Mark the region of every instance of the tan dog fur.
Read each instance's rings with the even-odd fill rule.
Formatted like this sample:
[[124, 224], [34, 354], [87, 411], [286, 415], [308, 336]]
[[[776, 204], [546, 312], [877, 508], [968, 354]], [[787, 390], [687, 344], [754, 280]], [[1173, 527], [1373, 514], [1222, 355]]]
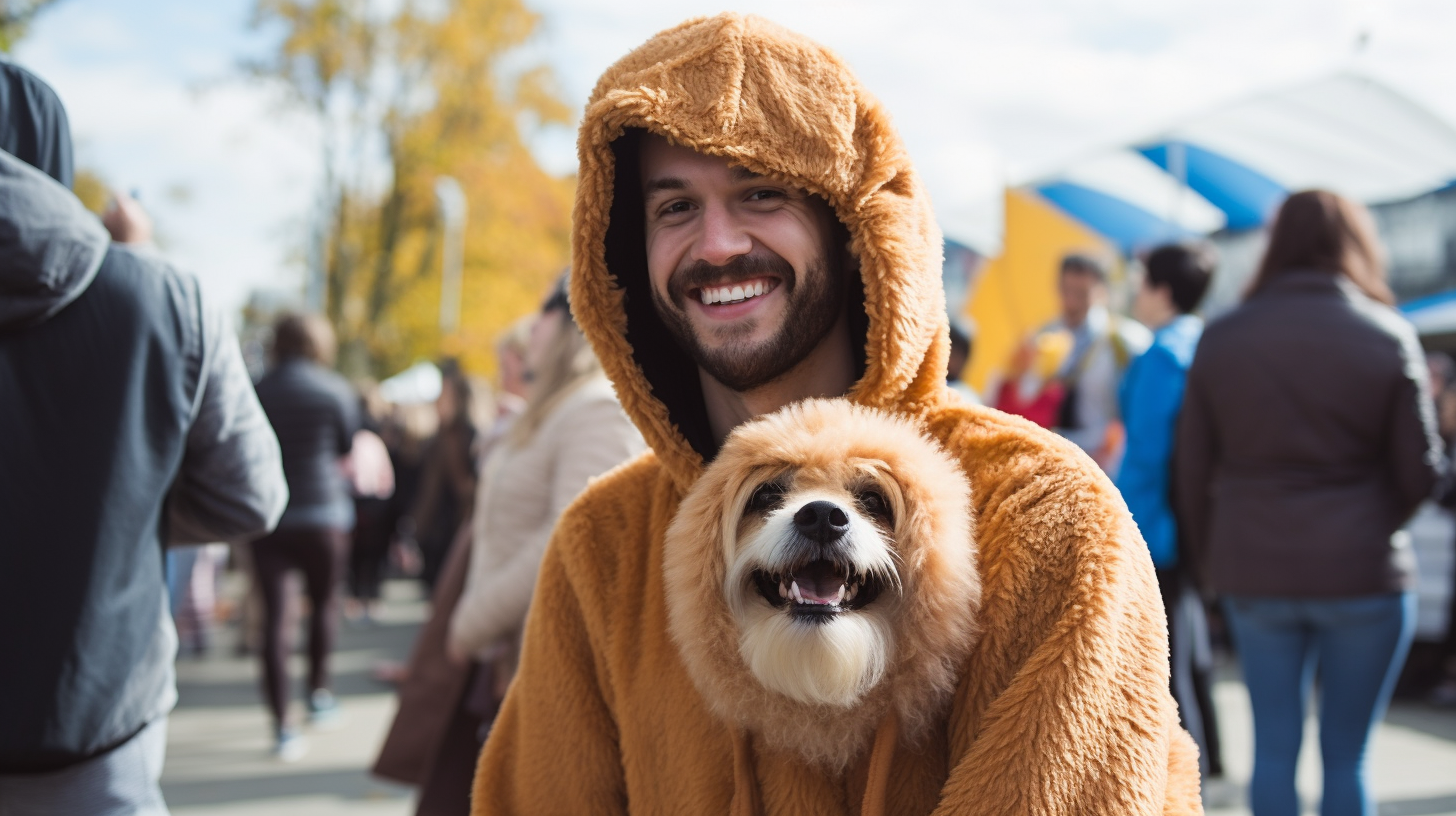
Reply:
[[[777, 747], [792, 750], [815, 762], [841, 769], [863, 750], [881, 719], [893, 707], [907, 740], [922, 736], [932, 720], [943, 715], [973, 641], [980, 591], [971, 532], [969, 487], [959, 467], [933, 442], [906, 420], [842, 401], [817, 400], [799, 404], [738, 428], [682, 503], [665, 541], [664, 569], [670, 631], [694, 681], [716, 714]], [[755, 614], [787, 617], [740, 580], [725, 583], [738, 550], [763, 526], [763, 519], [743, 510], [755, 488], [778, 477], [789, 481], [789, 495], [841, 495], [846, 504], [853, 501], [847, 488], [872, 480], [893, 506], [893, 530], [881, 531], [892, 550], [898, 589], [892, 584], [863, 609], [838, 613], [843, 616], [881, 616], [890, 634], [891, 659], [883, 675], [848, 706], [802, 702], [767, 687], [753, 674], [742, 652], [744, 630], [732, 609], [736, 596], [748, 591]], [[817, 632], [833, 624], [793, 624]], [[796, 671], [815, 671], [807, 661]]]

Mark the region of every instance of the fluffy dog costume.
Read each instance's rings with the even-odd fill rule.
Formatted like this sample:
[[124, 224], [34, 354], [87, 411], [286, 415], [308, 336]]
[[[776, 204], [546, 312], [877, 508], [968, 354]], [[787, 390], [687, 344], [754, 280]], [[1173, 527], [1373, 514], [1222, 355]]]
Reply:
[[695, 684], [719, 716], [776, 747], [792, 750], [809, 759], [840, 770], [864, 748], [876, 727], [891, 709], [911, 742], [923, 736], [931, 720], [943, 716], [971, 644], [980, 592], [970, 528], [968, 485], [957, 464], [910, 423], [845, 401], [804, 402], [738, 428], [683, 502], [665, 540], [664, 564], [670, 629]]
[[[1179, 723], [1170, 693], [1164, 616], [1148, 552], [1117, 491], [1095, 464], [1068, 442], [1021, 419], [961, 402], [945, 386], [948, 332], [941, 281], [942, 241], [926, 194], [885, 111], [828, 49], [760, 19], [729, 14], [687, 22], [658, 35], [610, 68], [593, 91], [581, 125], [571, 287], [572, 311], [652, 451], [598, 479], [563, 513], [540, 569], [517, 675], [482, 753], [472, 801], [475, 814], [719, 814], [781, 816], [1024, 814], [1150, 816], [1201, 813], [1195, 748]], [[664, 568], [666, 534], [685, 496], [721, 450], [706, 421], [698, 371], [655, 315], [644, 259], [642, 191], [630, 134], [641, 129], [821, 195], [849, 235], [859, 274], [847, 287], [860, 377], [845, 399], [902, 417], [939, 443], [973, 485], [970, 507], [982, 591], [975, 638], [943, 715], [931, 718], [921, 741], [899, 740], [888, 715], [871, 742], [842, 771], [777, 746], [714, 713], [723, 703], [704, 697], [671, 635]]]

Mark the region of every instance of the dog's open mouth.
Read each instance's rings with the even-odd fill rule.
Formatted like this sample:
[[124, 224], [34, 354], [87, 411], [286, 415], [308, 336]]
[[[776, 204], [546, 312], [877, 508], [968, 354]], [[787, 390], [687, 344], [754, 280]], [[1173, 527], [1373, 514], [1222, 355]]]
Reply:
[[859, 609], [874, 601], [882, 589], [882, 581], [876, 576], [857, 572], [853, 568], [828, 560], [810, 561], [787, 571], [777, 573], [760, 570], [753, 571], [752, 579], [760, 594], [775, 607], [787, 607], [794, 616], [827, 619], [838, 613]]

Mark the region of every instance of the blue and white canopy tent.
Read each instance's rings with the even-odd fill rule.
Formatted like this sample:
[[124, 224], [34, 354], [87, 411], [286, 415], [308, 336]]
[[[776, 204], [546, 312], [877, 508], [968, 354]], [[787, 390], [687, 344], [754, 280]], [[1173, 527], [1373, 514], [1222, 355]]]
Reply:
[[1456, 179], [1456, 129], [1392, 89], [1364, 76], [1341, 74], [1215, 109], [1135, 144], [1091, 156], [1027, 186], [1067, 214], [1106, 236], [1128, 255], [1163, 240], [1222, 231], [1242, 231], [1263, 226], [1289, 191], [1315, 187], [1330, 189], [1369, 204], [1401, 200], [1445, 186]]
[[[985, 265], [966, 310], [978, 323], [977, 355], [969, 379], [982, 388], [1022, 336], [1054, 315], [1053, 283], [1056, 257], [1069, 250], [1116, 251], [1127, 259], [1159, 243], [1195, 236], [1213, 237], [1223, 259], [1205, 308], [1213, 314], [1236, 302], [1263, 249], [1263, 227], [1289, 192], [1315, 187], [1330, 189], [1370, 205], [1404, 200], [1450, 186], [1456, 179], [1456, 129], [1389, 87], [1362, 75], [1340, 74], [1215, 108], [1131, 144], [1092, 153], [1053, 172], [1006, 190], [1002, 251]], [[1456, 339], [1456, 309], [1448, 328]], [[1423, 235], [1418, 239], [1430, 243], [1441, 236]], [[1456, 255], [1455, 231], [1450, 253]]]

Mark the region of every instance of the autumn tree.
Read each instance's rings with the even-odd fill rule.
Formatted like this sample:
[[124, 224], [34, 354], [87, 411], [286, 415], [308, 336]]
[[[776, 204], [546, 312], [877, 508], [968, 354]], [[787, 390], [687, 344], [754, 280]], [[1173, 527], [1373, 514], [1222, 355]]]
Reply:
[[10, 52], [17, 41], [23, 36], [36, 16], [46, 8], [55, 4], [58, 0], [0, 0], [0, 52]]
[[[453, 0], [431, 3], [406, 1], [387, 13], [371, 0], [258, 0], [254, 23], [283, 29], [276, 51], [251, 69], [258, 76], [283, 81], [297, 103], [312, 113], [321, 126], [324, 174], [319, 235], [314, 261], [323, 283], [322, 306], [340, 336], [341, 366], [353, 373], [389, 374], [419, 359], [449, 353], [460, 355], [470, 370], [492, 370], [491, 340], [513, 320], [533, 308], [568, 258], [571, 180], [551, 177], [537, 163], [525, 145], [530, 129], [566, 123], [570, 118], [547, 69], [511, 70], [511, 58], [536, 30], [539, 18], [518, 0]], [[441, 175], [458, 179], [468, 202], [459, 329], [446, 337], [440, 329], [442, 233], [434, 186]]]

